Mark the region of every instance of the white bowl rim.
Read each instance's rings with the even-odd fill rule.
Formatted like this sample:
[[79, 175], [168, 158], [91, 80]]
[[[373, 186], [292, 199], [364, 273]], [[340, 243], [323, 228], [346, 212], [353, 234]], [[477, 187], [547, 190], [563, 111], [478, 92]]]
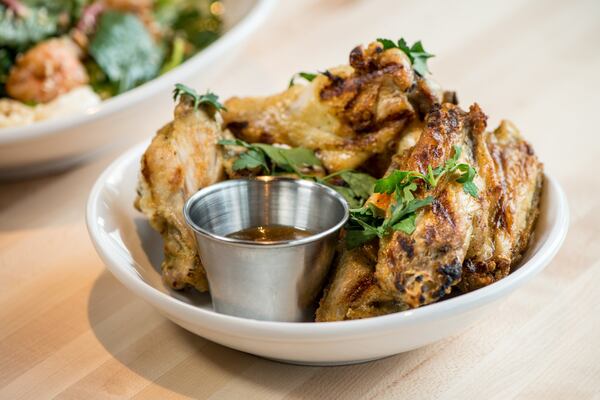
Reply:
[[211, 60], [213, 54], [218, 54], [222, 51], [239, 42], [253, 31], [266, 19], [277, 0], [257, 0], [256, 4], [249, 13], [213, 43], [174, 69], [135, 88], [112, 98], [102, 101], [99, 105], [92, 107], [85, 111], [53, 119], [43, 120], [30, 125], [0, 129], [0, 145], [13, 143], [50, 135], [73, 127], [86, 122], [92, 122], [124, 108], [132, 106], [172, 85], [177, 81], [187, 80], [198, 68]]
[[551, 228], [547, 239], [530, 259], [518, 269], [499, 281], [478, 290], [419, 308], [386, 315], [356, 320], [328, 322], [277, 322], [256, 320], [222, 314], [186, 303], [156, 289], [121, 264], [130, 262], [117, 252], [111, 253], [102, 242], [104, 241], [102, 230], [96, 222], [98, 218], [98, 202], [108, 180], [121, 168], [132, 163], [132, 158], [137, 162], [150, 141], [145, 141], [125, 152], [104, 170], [95, 183], [88, 198], [86, 214], [86, 224], [94, 246], [109, 270], [123, 284], [139, 296], [160, 309], [167, 310], [177, 309], [191, 318], [201, 317], [207, 329], [216, 331], [227, 330], [241, 337], [249, 337], [264, 336], [264, 340], [283, 341], [292, 338], [301, 338], [305, 341], [329, 339], [334, 340], [344, 337], [370, 336], [373, 330], [386, 331], [395, 329], [400, 326], [414, 324], [420, 321], [454, 316], [456, 309], [463, 313], [487, 304], [509, 293], [545, 267], [558, 251], [566, 236], [569, 224], [569, 212], [567, 199], [557, 180], [545, 173], [546, 185], [545, 190], [550, 190], [555, 194], [558, 207], [555, 224]]

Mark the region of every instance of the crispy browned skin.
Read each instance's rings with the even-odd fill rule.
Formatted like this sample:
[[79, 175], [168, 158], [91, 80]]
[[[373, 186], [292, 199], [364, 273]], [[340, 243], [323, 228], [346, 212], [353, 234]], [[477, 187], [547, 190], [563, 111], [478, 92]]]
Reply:
[[[446, 295], [461, 278], [462, 264], [471, 240], [473, 227], [473, 219], [478, 207], [477, 201], [463, 190], [462, 185], [454, 181], [443, 179], [436, 188], [419, 194], [419, 197], [434, 196], [433, 204], [418, 213], [416, 223], [416, 230], [410, 235], [400, 231], [396, 231], [381, 240], [375, 275], [382, 289], [391, 294], [400, 302], [412, 308], [433, 302]], [[428, 166], [436, 167], [444, 164], [454, 153], [453, 146], [460, 146], [463, 150], [459, 161], [473, 165], [472, 150], [470, 146], [470, 136], [474, 121], [483, 116], [477, 105], [467, 114], [458, 107], [450, 104], [446, 104], [428, 114], [425, 129], [416, 145], [412, 148], [408, 157], [400, 166], [402, 170], [415, 170], [426, 174]]]
[[[353, 250], [343, 252], [329, 287], [317, 312], [317, 321], [328, 321], [369, 317], [418, 306], [435, 301], [446, 294], [460, 280], [463, 261], [468, 248], [473, 226], [472, 220], [477, 207], [476, 201], [464, 192], [460, 184], [443, 180], [433, 191], [420, 190], [419, 197], [433, 196], [435, 200], [431, 206], [418, 213], [415, 232], [410, 235], [397, 231], [379, 241], [377, 255], [371, 258], [364, 257], [372, 243]], [[426, 174], [428, 166], [443, 165], [453, 154], [455, 144], [463, 147], [462, 162], [472, 163], [472, 155], [469, 148], [464, 148], [470, 136], [474, 120], [483, 116], [476, 105], [468, 115], [455, 105], [447, 104], [434, 108], [427, 116], [425, 126], [414, 146], [401, 148], [393, 160], [387, 173], [397, 170], [416, 170]], [[368, 201], [389, 212], [391, 204], [391, 196], [375, 194]], [[356, 308], [363, 312], [355, 313]]]
[[[143, 157], [137, 207], [150, 217], [152, 226], [164, 235], [165, 259], [162, 266], [164, 279], [172, 288], [180, 289], [190, 285], [203, 292], [208, 286], [193, 235], [184, 222], [181, 210], [186, 199], [198, 189], [216, 182], [224, 175], [231, 178], [255, 174], [259, 171], [235, 171], [232, 164], [242, 148], [217, 146], [217, 140], [234, 135], [250, 142], [277, 143], [314, 149], [329, 172], [358, 167], [377, 176], [397, 170], [416, 170], [426, 174], [428, 168], [443, 165], [454, 153], [454, 145], [462, 148], [460, 162], [471, 164], [478, 172], [474, 182], [479, 190], [478, 199], [468, 195], [460, 183], [446, 177], [434, 188], [421, 187], [415, 194], [419, 198], [433, 196], [433, 204], [417, 211], [416, 230], [410, 235], [397, 231], [352, 250], [341, 250], [332, 270], [331, 277], [316, 314], [316, 321], [331, 321], [372, 317], [421, 306], [439, 300], [456, 288], [464, 292], [490, 284], [507, 275], [526, 249], [537, 217], [542, 180], [542, 165], [512, 124], [504, 122], [492, 133], [486, 131], [486, 117], [476, 104], [467, 113], [458, 107], [455, 94], [442, 92], [433, 82], [414, 73], [405, 54], [397, 49], [383, 50], [377, 42], [365, 48], [357, 47], [350, 53], [350, 65], [328, 70], [306, 85], [294, 85], [282, 94], [261, 98], [234, 98], [227, 101], [223, 129], [212, 113], [204, 110], [194, 111], [188, 101], [182, 101], [176, 108], [174, 121], [160, 130]], [[373, 194], [367, 201], [390, 213], [393, 200], [391, 195]]]
[[[397, 301], [379, 287], [375, 274], [379, 241], [376, 240], [352, 250], [341, 249], [339, 258], [334, 262], [330, 279], [322, 297], [316, 315], [316, 320], [320, 322], [364, 318], [401, 311], [407, 307]], [[388, 173], [399, 168], [399, 164], [407, 157], [409, 151], [418, 140], [423, 129], [423, 124], [415, 120], [403, 133], [402, 138], [397, 145], [396, 154], [393, 158], [388, 168]], [[367, 200], [382, 208], [386, 208], [389, 204], [389, 196], [374, 194]]]
[[443, 93], [435, 84], [417, 76], [412, 69], [410, 61], [404, 53], [398, 49], [383, 50], [380, 43], [371, 43], [367, 48], [357, 47], [350, 53], [350, 65], [330, 69], [324, 74], [320, 74], [308, 85], [297, 84], [282, 93], [268, 97], [232, 98], [226, 102], [227, 111], [223, 115], [225, 124], [234, 135], [250, 142], [281, 143], [296, 147], [306, 147], [316, 151], [328, 171], [336, 171], [347, 168], [357, 168], [373, 155], [382, 153], [394, 144], [403, 129], [418, 111], [427, 110], [433, 103], [440, 103]]
[[[504, 122], [493, 134], [486, 132], [486, 117], [477, 105], [472, 106], [467, 114], [452, 104], [446, 104], [427, 115], [425, 128], [414, 146], [407, 140], [394, 158], [388, 172], [396, 169], [425, 171], [428, 165], [442, 165], [453, 153], [453, 145], [459, 145], [462, 149], [461, 161], [473, 165], [479, 174], [474, 181], [480, 190], [477, 200], [465, 193], [461, 185], [455, 182], [442, 181], [434, 190], [419, 193], [420, 198], [431, 194], [435, 199], [433, 205], [418, 212], [415, 231], [410, 235], [398, 231], [386, 237], [353, 250], [343, 250], [335, 268], [316, 315], [317, 322], [371, 317], [416, 307], [436, 301], [448, 294], [455, 285], [465, 292], [489, 284], [507, 275], [525, 250], [537, 215], [542, 176], [542, 167], [530, 148], [511, 124]], [[390, 207], [390, 196], [375, 194], [368, 200], [384, 210]]]
[[484, 212], [480, 221], [479, 229], [474, 232], [474, 242], [465, 261], [463, 277], [458, 287], [463, 291], [470, 291], [490, 284], [508, 275], [512, 266], [519, 261], [529, 242], [539, 210], [539, 201], [543, 179], [543, 166], [536, 157], [531, 147], [522, 137], [514, 125], [507, 121], [503, 121], [493, 133], [485, 133], [478, 145], [481, 156], [478, 160], [479, 173], [485, 181], [486, 192], [481, 196]]
[[222, 155], [217, 142], [223, 135], [220, 124], [216, 121], [214, 113], [203, 109], [195, 110], [188, 97], [184, 97], [176, 107], [174, 120], [162, 128], [157, 134], [143, 156], [141, 162], [141, 170], [136, 207], [147, 215], [153, 228], [160, 232], [163, 238], [165, 258], [161, 266], [164, 280], [171, 288], [180, 289], [191, 286], [200, 291], [209, 290], [204, 269], [201, 265], [193, 232], [187, 227], [182, 211], [186, 199], [201, 188], [215, 183], [223, 177]]
[[373, 242], [351, 250], [342, 250], [340, 257], [336, 262], [330, 282], [325, 290], [316, 313], [317, 322], [364, 318], [401, 311], [407, 308], [402, 304], [397, 302], [393, 297], [381, 290], [375, 277], [375, 268], [377, 260], [378, 241]]

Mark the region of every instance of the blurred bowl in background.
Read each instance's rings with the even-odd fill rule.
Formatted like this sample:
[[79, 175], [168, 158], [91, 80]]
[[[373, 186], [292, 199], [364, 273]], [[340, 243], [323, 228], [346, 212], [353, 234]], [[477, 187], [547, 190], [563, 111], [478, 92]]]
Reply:
[[263, 23], [273, 7], [275, 0], [223, 0], [226, 10], [223, 16], [224, 28], [222, 36], [209, 46], [176, 68], [132, 90], [107, 100], [85, 112], [39, 122], [23, 127], [0, 129], [0, 179], [12, 179], [52, 172], [64, 169], [93, 156], [125, 138], [130, 132], [146, 132], [150, 135], [171, 118], [173, 108], [171, 93], [175, 83], [181, 82], [193, 87], [206, 86], [213, 71], [217, 65], [222, 66], [249, 35]]

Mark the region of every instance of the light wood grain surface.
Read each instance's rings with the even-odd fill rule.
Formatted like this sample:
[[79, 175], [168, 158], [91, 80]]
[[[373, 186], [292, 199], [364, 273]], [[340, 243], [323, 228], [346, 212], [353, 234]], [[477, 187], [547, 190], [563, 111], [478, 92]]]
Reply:
[[490, 117], [491, 126], [507, 116], [521, 128], [551, 173], [561, 181], [570, 201], [571, 227], [565, 244], [552, 264], [537, 278], [501, 303], [496, 311], [458, 336], [418, 350], [362, 365], [327, 368], [301, 367], [274, 363], [213, 344], [174, 325], [124, 288], [105, 269], [90, 243], [84, 224], [84, 203], [94, 179], [120, 151], [153, 132], [132, 132], [128, 142], [92, 162], [59, 175], [0, 185], [0, 398], [94, 398], [327, 399], [470, 398], [581, 399], [600, 398], [600, 127], [600, 2], [594, 0], [561, 2], [508, 0], [500, 2], [358, 1], [331, 0], [303, 2], [282, 1], [271, 19], [250, 40], [233, 63], [222, 67], [210, 88], [225, 96], [270, 93], [284, 88], [292, 72], [320, 69], [345, 62], [352, 46], [380, 37], [419, 39], [437, 56], [429, 62], [435, 78], [446, 88], [457, 90], [463, 106], [477, 100]]

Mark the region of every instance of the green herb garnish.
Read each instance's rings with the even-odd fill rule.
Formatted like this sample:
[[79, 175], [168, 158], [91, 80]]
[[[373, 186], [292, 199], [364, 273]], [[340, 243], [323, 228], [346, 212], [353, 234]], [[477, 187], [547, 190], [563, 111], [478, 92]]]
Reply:
[[[316, 178], [316, 181], [331, 187], [343, 196], [348, 203], [350, 208], [356, 208], [361, 206], [373, 192], [373, 189], [376, 179], [370, 175], [352, 170], [344, 170], [329, 175], [323, 178]], [[345, 184], [345, 186], [335, 184], [334, 181], [335, 176], [341, 178]]]
[[377, 237], [382, 238], [394, 231], [401, 231], [410, 235], [415, 231], [416, 211], [431, 204], [433, 200], [433, 196], [428, 196], [422, 199], [415, 198], [414, 193], [421, 184], [430, 189], [436, 187], [444, 176], [462, 184], [465, 192], [474, 197], [478, 196], [477, 186], [473, 182], [476, 172], [474, 168], [467, 164], [458, 162], [462, 149], [458, 146], [454, 146], [454, 154], [444, 165], [434, 168], [428, 167], [426, 175], [416, 171], [403, 171], [397, 170], [385, 177], [376, 181], [373, 189], [374, 193], [392, 194], [394, 203], [388, 214], [369, 203], [359, 208], [350, 209], [350, 219], [347, 225], [346, 243], [349, 248], [353, 248]]
[[194, 103], [194, 109], [198, 109], [201, 104], [209, 105], [215, 108], [215, 110], [220, 111], [220, 110], [227, 111], [225, 107], [218, 101], [218, 96], [215, 94], [209, 91], [202, 95], [198, 94], [196, 90], [185, 85], [180, 83], [177, 83], [173, 92], [173, 98], [175, 102], [181, 96], [188, 96], [192, 98]]
[[303, 177], [302, 170], [307, 167], [314, 168], [322, 168], [321, 163], [312, 150], [300, 147], [296, 148], [285, 148], [262, 143], [255, 143], [251, 144], [238, 139], [233, 140], [220, 140], [217, 144], [224, 145], [242, 146], [248, 150], [241, 153], [233, 165], [234, 171], [245, 170], [252, 170], [260, 167], [260, 173], [268, 175], [282, 173], [296, 173]]
[[383, 45], [384, 50], [393, 48], [397, 48], [404, 52], [409, 58], [414, 69], [420, 76], [424, 76], [429, 73], [430, 73], [427, 66], [427, 60], [435, 56], [425, 51], [421, 41], [417, 41], [410, 48], [404, 38], [399, 39], [396, 43], [389, 39], [379, 38], [376, 40]]
[[289, 82], [289, 86], [287, 87], [292, 87], [295, 83], [295, 79], [300, 78], [302, 78], [309, 82], [312, 82], [318, 75], [317, 73], [301, 72], [300, 72], [293, 75]]
[[[255, 143], [251, 144], [238, 139], [234, 140], [219, 140], [219, 145], [229, 145], [245, 147], [246, 151], [242, 152], [234, 162], [233, 167], [234, 171], [247, 170], [268, 175], [275, 175], [283, 173], [293, 173], [304, 179], [311, 180], [328, 186], [339, 192], [347, 201], [350, 207], [360, 207], [372, 193], [376, 179], [367, 174], [351, 170], [343, 170], [324, 177], [320, 177], [310, 174], [311, 170], [315, 171], [323, 168], [320, 161], [312, 150], [300, 147], [294, 148], [285, 148], [262, 143]], [[336, 178], [340, 178], [342, 182], [336, 181]]]

